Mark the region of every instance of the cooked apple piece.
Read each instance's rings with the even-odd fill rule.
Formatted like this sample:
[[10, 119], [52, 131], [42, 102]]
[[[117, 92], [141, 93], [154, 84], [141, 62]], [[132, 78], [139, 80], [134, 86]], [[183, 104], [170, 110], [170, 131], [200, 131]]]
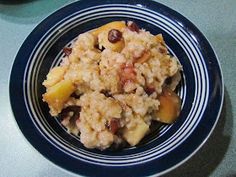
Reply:
[[168, 87], [169, 88], [173, 91], [174, 91], [180, 82], [181, 78], [181, 76], [180, 71], [176, 71], [178, 72], [171, 77], [166, 80], [166, 84]]
[[54, 110], [59, 113], [62, 109], [63, 108], [63, 104], [67, 101], [70, 96], [75, 90], [76, 89], [72, 82], [73, 81], [67, 80], [61, 80], [61, 81], [51, 87], [48, 88], [46, 93], [44, 94], [43, 95], [43, 100], [48, 103], [49, 107], [53, 109]]
[[115, 22], [111, 22], [104, 25], [91, 31], [92, 34], [96, 37], [102, 32], [111, 30], [112, 29], [120, 30], [121, 31], [124, 27], [125, 29], [126, 25], [124, 21], [113, 21]]
[[150, 59], [151, 55], [151, 52], [147, 50], [148, 51], [144, 51], [140, 58], [137, 58], [136, 61], [138, 63], [143, 63]]
[[131, 129], [125, 128], [123, 132], [123, 136], [128, 143], [132, 146], [134, 146], [140, 142], [140, 141], [146, 134], [149, 131], [149, 127], [145, 122], [141, 120], [136, 126]]
[[178, 95], [174, 92], [168, 88], [164, 88], [161, 95], [159, 97], [160, 104], [159, 109], [156, 113], [156, 120], [157, 120], [164, 123], [172, 123], [176, 120], [179, 115], [181, 107], [181, 101]]
[[157, 34], [155, 37], [157, 42], [163, 44], [164, 45], [165, 44], [162, 34]]
[[44, 86], [47, 87], [47, 88], [52, 86], [59, 82], [61, 80], [62, 80], [67, 68], [66, 66], [60, 66], [56, 67], [50, 70], [48, 74], [47, 73], [47, 78], [43, 83]]

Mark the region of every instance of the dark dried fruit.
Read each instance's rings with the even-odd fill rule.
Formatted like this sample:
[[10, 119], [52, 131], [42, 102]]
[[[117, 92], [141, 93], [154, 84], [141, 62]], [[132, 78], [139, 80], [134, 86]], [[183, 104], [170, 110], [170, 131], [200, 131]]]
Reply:
[[172, 83], [172, 78], [170, 77], [168, 77], [165, 81], [166, 84], [169, 85]]
[[119, 128], [120, 128], [120, 124], [118, 119], [114, 118], [113, 117], [110, 121], [109, 126], [110, 131], [114, 134], [116, 134]]
[[[74, 122], [78, 119], [80, 114], [81, 108], [80, 106], [69, 106], [64, 109], [62, 111], [59, 115], [59, 119], [62, 120], [67, 117], [70, 116], [70, 123], [76, 123]], [[71, 116], [70, 114], [71, 112]]]
[[72, 53], [72, 48], [66, 47], [63, 48], [63, 51], [67, 57], [68, 56]]
[[122, 36], [122, 34], [119, 30], [113, 29], [111, 30], [110, 30], [108, 34], [108, 38], [109, 42], [114, 43], [115, 43], [121, 40]]
[[111, 95], [108, 90], [102, 90], [101, 93], [102, 93], [107, 97], [112, 97], [112, 93]]
[[144, 89], [147, 94], [150, 95], [155, 92], [155, 90], [154, 86], [148, 86]]
[[76, 99], [79, 99], [80, 98], [82, 94], [79, 94], [79, 95], [75, 92], [71, 94], [71, 98], [72, 97]]
[[134, 32], [140, 33], [139, 32], [139, 28], [137, 24], [133, 22], [128, 22], [127, 25], [128, 29]]
[[118, 119], [116, 118], [111, 118], [111, 119], [108, 123], [108, 120], [105, 124], [105, 127], [109, 129], [113, 134], [116, 134], [118, 130], [120, 127], [120, 123]]

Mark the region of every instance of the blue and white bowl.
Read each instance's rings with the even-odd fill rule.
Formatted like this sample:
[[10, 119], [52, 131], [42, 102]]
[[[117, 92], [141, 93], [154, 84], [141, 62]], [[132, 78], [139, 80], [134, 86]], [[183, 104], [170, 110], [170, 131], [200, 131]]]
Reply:
[[[212, 48], [207, 40], [199, 30], [188, 20], [178, 13], [163, 5], [153, 1], [137, 0], [128, 1], [120, 0], [113, 0], [89, 1], [82, 0], [66, 6], [55, 12], [40, 23], [32, 32], [24, 42], [17, 55], [13, 65], [10, 80], [10, 99], [15, 118], [22, 132], [29, 142], [42, 154], [51, 161], [61, 167], [75, 173], [86, 176], [117, 176], [121, 177], [136, 176], [157, 176], [163, 174], [180, 165], [192, 156], [203, 144], [207, 139], [216, 125], [222, 106], [224, 90], [223, 89], [223, 80], [218, 60]], [[169, 49], [172, 54], [177, 56], [183, 68], [182, 79], [179, 94], [182, 100], [182, 110], [179, 119], [172, 125], [163, 125], [153, 132], [147, 137], [136, 147], [115, 151], [109, 150], [103, 151], [86, 149], [80, 142], [78, 138], [67, 133], [57, 120], [51, 117], [47, 105], [42, 100], [42, 95], [46, 90], [41, 84], [45, 78], [50, 68], [59, 64], [64, 54], [62, 51], [63, 47], [70, 46], [72, 41], [81, 33], [115, 20], [130, 20], [135, 21], [138, 25], [154, 34], [162, 33]]]

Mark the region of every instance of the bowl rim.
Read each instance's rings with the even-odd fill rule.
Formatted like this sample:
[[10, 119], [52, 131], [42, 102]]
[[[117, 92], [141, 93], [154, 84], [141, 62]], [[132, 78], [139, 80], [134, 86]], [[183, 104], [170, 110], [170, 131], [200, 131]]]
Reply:
[[[174, 17], [177, 13], [177, 17], [181, 17], [184, 21], [191, 25], [197, 32], [198, 33], [204, 38], [211, 49], [212, 50], [219, 68], [218, 72], [219, 72], [221, 80], [220, 87], [221, 91], [220, 104], [214, 124], [206, 137], [198, 147], [184, 159], [175, 165], [159, 173], [153, 175], [162, 175], [167, 173], [171, 171], [184, 163], [194, 155], [205, 143], [212, 133], [219, 119], [222, 110], [224, 98], [224, 83], [223, 74], [220, 63], [215, 51], [214, 50], [208, 39], [202, 34], [192, 22], [178, 12], [177, 12], [166, 6], [160, 3], [155, 1], [145, 2], [145, 0], [141, 1], [138, 1], [139, 4], [145, 4], [154, 5], [153, 4], [161, 6], [163, 11], [167, 10], [172, 12]], [[17, 63], [16, 59], [19, 58], [19, 53], [32, 35], [36, 32], [38, 27], [42, 26], [45, 21], [48, 20], [53, 17], [60, 14], [60, 11], [63, 11], [72, 6], [84, 4], [89, 7], [92, 6], [85, 0], [80, 0], [82, 1], [73, 2], [69, 4], [67, 4], [63, 7], [59, 9], [55, 10], [55, 12], [51, 14], [50, 14], [41, 21], [28, 36], [25, 40], [20, 49], [13, 63], [11, 68], [11, 72], [9, 80], [9, 95], [13, 114], [15, 118], [15, 120], [17, 116], [16, 113], [20, 110], [14, 111], [13, 104], [14, 100], [11, 93], [16, 89], [12, 87], [14, 86], [14, 84], [12, 80], [12, 78], [16, 76], [12, 73], [16, 73], [12, 70], [14, 70], [15, 65], [19, 65], [19, 63]], [[100, 1], [91, 3], [96, 5], [105, 3], [109, 4], [122, 3], [126, 5], [127, 1], [121, 0], [104, 0]], [[71, 173], [76, 174], [78, 174], [62, 167], [56, 163], [54, 162], [51, 164], [53, 164], [61, 169], [65, 170]], [[18, 121], [16, 119], [16, 121], [19, 128], [24, 136], [28, 141], [29, 143], [29, 139], [25, 136], [24, 130], [20, 126]], [[136, 0], [134, 0], [129, 2], [129, 5], [137, 5]], [[49, 158], [43, 154], [43, 156], [47, 158], [51, 163], [52, 159]], [[34, 148], [42, 154], [35, 146], [30, 143]], [[147, 6], [144, 8], [148, 8]]]

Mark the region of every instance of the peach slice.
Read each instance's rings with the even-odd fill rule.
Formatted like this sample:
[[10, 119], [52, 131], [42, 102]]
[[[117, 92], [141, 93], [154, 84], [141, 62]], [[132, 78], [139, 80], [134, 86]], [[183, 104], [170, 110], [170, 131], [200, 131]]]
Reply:
[[181, 107], [181, 101], [178, 95], [170, 89], [168, 88], [164, 88], [161, 95], [159, 97], [160, 105], [158, 110], [156, 113], [156, 120], [160, 121], [161, 122], [169, 124], [174, 122], [178, 117], [180, 113]]
[[113, 21], [115, 22], [111, 22], [104, 25], [91, 31], [92, 34], [97, 37], [101, 32], [108, 31], [112, 29], [116, 29], [117, 30], [122, 31], [122, 29], [126, 27], [126, 25], [124, 21]]

